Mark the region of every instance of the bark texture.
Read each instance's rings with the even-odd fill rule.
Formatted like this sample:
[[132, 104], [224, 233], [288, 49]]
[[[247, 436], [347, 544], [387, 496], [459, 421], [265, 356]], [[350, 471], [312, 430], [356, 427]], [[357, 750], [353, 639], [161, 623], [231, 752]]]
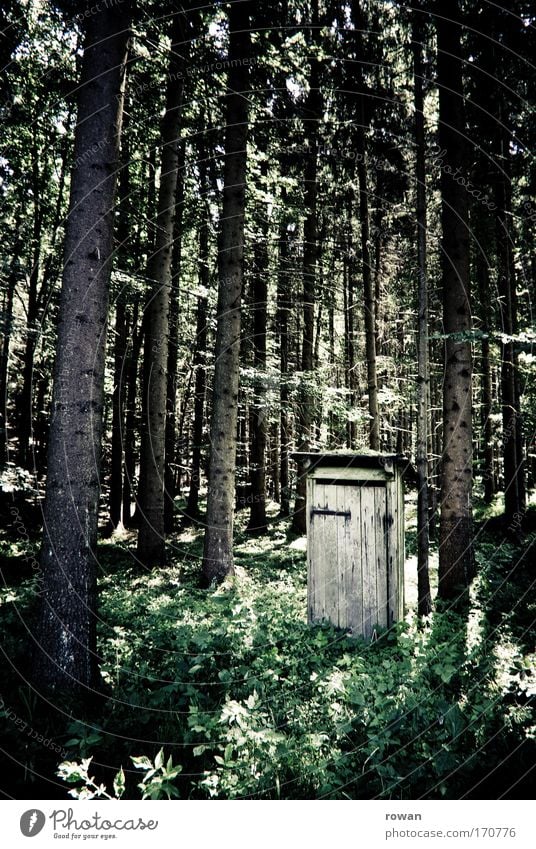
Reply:
[[112, 250], [114, 196], [117, 170], [121, 80], [123, 75], [129, 24], [125, 2], [119, 10], [111, 6], [88, 18], [79, 95], [69, 214], [66, 225], [65, 263], [63, 273], [48, 460], [43, 543], [41, 555], [42, 586], [36, 631], [33, 677], [38, 689], [66, 694], [99, 686], [96, 646], [96, 549], [103, 405], [104, 357]]
[[165, 448], [168, 378], [168, 354], [172, 251], [174, 235], [175, 208], [179, 161], [181, 114], [183, 94], [183, 66], [184, 16], [176, 13], [173, 23], [165, 113], [161, 130], [161, 172], [157, 207], [155, 249], [149, 261], [147, 275], [151, 285], [145, 315], [143, 411], [140, 463], [138, 558], [144, 566], [162, 565], [165, 560], [165, 516], [164, 512]]
[[209, 189], [205, 146], [200, 143], [199, 152], [200, 190], [203, 201], [202, 208], [202, 215], [199, 230], [199, 282], [200, 292], [197, 299], [195, 348], [193, 362], [195, 377], [194, 400], [194, 417], [192, 431], [192, 460], [189, 492], [186, 513], [193, 521], [199, 517], [199, 498], [203, 433], [203, 421], [206, 387], [206, 370], [205, 365], [207, 341], [207, 328], [208, 294], [210, 283], [209, 256], [209, 235], [210, 214], [208, 193]]
[[518, 359], [513, 336], [518, 332], [517, 309], [517, 299], [513, 247], [512, 206], [510, 170], [509, 135], [502, 125], [503, 117], [500, 109], [497, 129], [496, 155], [498, 164], [495, 187], [496, 213], [496, 234], [499, 300], [501, 323], [504, 339], [501, 343], [501, 381], [505, 509], [505, 521], [510, 531], [514, 532], [519, 528], [526, 506], [525, 477], [520, 396]]
[[[280, 513], [282, 517], [290, 516], [289, 467], [289, 445], [290, 441], [289, 422], [289, 331], [289, 317], [291, 306], [291, 282], [288, 268], [289, 262], [289, 240], [288, 225], [284, 214], [279, 230], [278, 262], [279, 268], [277, 284], [277, 319], [280, 349], [280, 416], [279, 429], [280, 433], [279, 464]], [[282, 203], [286, 202], [286, 193], [283, 187], [282, 194]]]
[[459, 177], [467, 179], [465, 140], [465, 125], [460, 46], [462, 19], [459, 0], [441, 0], [437, 19], [439, 103], [440, 116], [439, 135], [441, 149], [445, 151], [441, 174], [442, 216], [442, 259], [443, 323], [446, 336], [443, 397], [443, 435], [440, 533], [439, 544], [439, 597], [456, 600], [463, 592], [473, 572], [472, 527], [472, 357], [470, 335], [472, 327], [470, 300], [468, 201], [467, 192]]
[[417, 268], [418, 280], [418, 329], [417, 336], [418, 372], [417, 429], [416, 460], [418, 481], [417, 527], [418, 533], [418, 612], [421, 617], [427, 615], [431, 609], [431, 597], [428, 562], [429, 554], [428, 440], [429, 372], [428, 319], [426, 179], [423, 80], [423, 32], [421, 12], [415, 11], [413, 21], [414, 93], [415, 119], [416, 169]]
[[[267, 530], [266, 503], [266, 450], [267, 446], [266, 375], [267, 341], [266, 337], [268, 297], [268, 209], [263, 207], [260, 217], [261, 222], [257, 235], [254, 251], [254, 260], [252, 294], [253, 324], [253, 339], [254, 397], [250, 409], [250, 468], [251, 504], [248, 530], [259, 535]], [[266, 180], [266, 167], [264, 163], [261, 172]], [[261, 139], [261, 149], [265, 140]]]
[[376, 308], [375, 289], [371, 265], [370, 236], [369, 183], [367, 157], [367, 146], [365, 133], [368, 123], [365, 99], [365, 83], [363, 77], [363, 64], [365, 60], [362, 33], [366, 31], [366, 17], [360, 1], [354, 0], [352, 7], [353, 24], [356, 29], [354, 36], [355, 53], [354, 66], [354, 89], [356, 96], [357, 114], [355, 137], [358, 182], [359, 188], [359, 209], [363, 296], [367, 374], [368, 407], [370, 420], [369, 445], [372, 451], [380, 451], [380, 430], [376, 349]]
[[224, 182], [223, 201], [218, 260], [219, 279], [215, 352], [215, 366], [212, 395], [212, 413], [210, 433], [210, 453], [209, 482], [202, 576], [202, 584], [209, 585], [220, 581], [234, 572], [233, 551], [233, 531], [237, 419], [239, 380], [239, 365], [244, 238], [245, 192], [249, 103], [249, 77], [247, 64], [251, 47], [250, 24], [250, 2], [231, 4], [229, 14], [230, 37], [229, 42], [229, 68], [227, 84]]
[[[311, 433], [314, 416], [313, 382], [314, 354], [314, 313], [316, 289], [317, 244], [318, 214], [317, 216], [319, 124], [323, 114], [323, 102], [320, 86], [320, 61], [314, 56], [311, 61], [311, 68], [309, 80], [309, 90], [305, 110], [305, 119], [309, 144], [304, 173], [304, 204], [306, 212], [303, 240], [303, 314], [301, 360], [301, 378], [296, 427], [296, 444], [299, 452], [308, 452], [311, 447]], [[298, 461], [297, 470], [296, 498], [292, 522], [292, 529], [295, 533], [302, 534], [306, 533], [306, 471], [302, 463]], [[313, 14], [313, 21], [318, 25], [318, 16], [316, 8]], [[313, 29], [312, 38], [316, 38], [317, 32]]]

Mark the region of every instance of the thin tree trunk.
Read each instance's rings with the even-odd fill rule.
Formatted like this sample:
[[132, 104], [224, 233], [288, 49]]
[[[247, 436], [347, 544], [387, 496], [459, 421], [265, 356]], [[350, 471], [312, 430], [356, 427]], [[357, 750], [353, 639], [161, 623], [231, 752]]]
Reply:
[[427, 242], [426, 178], [425, 153], [425, 141], [422, 46], [423, 34], [421, 14], [418, 10], [413, 17], [412, 43], [414, 62], [414, 91], [416, 158], [416, 203], [418, 278], [418, 324], [417, 341], [418, 363], [417, 436], [416, 455], [418, 486], [417, 523], [418, 545], [418, 616], [427, 616], [431, 610], [431, 596], [429, 576], [429, 512], [428, 445], [429, 368], [428, 327]]
[[115, 338], [114, 353], [114, 388], [112, 398], [111, 468], [110, 483], [110, 523], [113, 530], [120, 525], [122, 516], [122, 485], [123, 463], [123, 415], [125, 388], [123, 369], [127, 343], [128, 325], [124, 298], [124, 294], [120, 292], [116, 304]]
[[506, 338], [501, 344], [501, 379], [505, 513], [505, 522], [513, 529], [519, 527], [520, 518], [525, 510], [524, 461], [522, 447], [522, 436], [517, 355], [513, 338], [517, 331], [517, 302], [511, 225], [512, 215], [511, 187], [509, 161], [509, 138], [503, 127], [499, 126], [499, 139], [497, 155], [501, 170], [496, 177], [495, 195], [497, 207], [496, 218], [496, 233], [499, 299], [502, 332]]
[[[122, 290], [118, 295], [115, 307], [114, 372], [114, 385], [112, 399], [111, 467], [110, 472], [110, 523], [113, 530], [121, 524], [122, 512], [123, 440], [123, 415], [125, 395], [124, 368], [128, 334], [128, 321], [125, 301], [126, 295]], [[130, 229], [129, 205], [130, 201], [129, 149], [125, 138], [123, 138], [121, 154], [122, 164], [119, 180], [118, 198], [119, 216], [117, 231], [118, 252], [120, 257], [128, 248], [128, 240]], [[122, 133], [126, 130], [126, 118]]]
[[357, 398], [356, 330], [355, 326], [356, 312], [356, 283], [352, 266], [351, 258], [353, 251], [351, 228], [351, 205], [349, 205], [348, 216], [349, 216], [347, 253], [344, 259], [343, 279], [344, 297], [344, 306], [346, 330], [345, 337], [345, 360], [346, 388], [349, 392], [348, 403], [350, 414], [347, 424], [347, 447], [354, 451], [357, 441], [358, 433], [357, 422], [355, 418], [355, 413]]
[[442, 167], [441, 178], [442, 212], [443, 314], [444, 332], [446, 336], [443, 399], [443, 436], [439, 557], [439, 598], [457, 600], [473, 574], [472, 519], [472, 357], [470, 335], [471, 329], [468, 206], [466, 189], [454, 177], [461, 172], [466, 176], [465, 129], [461, 59], [461, 16], [459, 0], [440, 0], [437, 21], [438, 45], [439, 129], [440, 145], [450, 168]]
[[4, 306], [2, 316], [2, 342], [0, 366], [0, 470], [4, 468], [8, 455], [7, 444], [8, 446], [7, 398], [9, 355], [12, 330], [14, 296], [20, 271], [19, 266], [19, 256], [22, 245], [20, 235], [20, 218], [18, 218], [15, 227], [16, 239], [15, 237], [13, 256], [11, 261], [4, 299]]
[[273, 421], [271, 427], [269, 450], [269, 455], [271, 459], [271, 479], [272, 483], [270, 491], [273, 499], [276, 503], [281, 504], [280, 471], [280, 451], [279, 447], [280, 439], [280, 425], [278, 421]]
[[207, 510], [207, 527], [205, 532], [202, 580], [206, 586], [220, 581], [234, 572], [233, 547], [233, 528], [235, 485], [237, 414], [238, 409], [241, 302], [243, 287], [243, 271], [245, 192], [249, 103], [248, 97], [249, 75], [245, 59], [249, 60], [251, 47], [250, 24], [249, 18], [251, 3], [247, 0], [243, 3], [232, 3], [229, 13], [229, 68], [227, 84], [225, 154], [223, 203], [218, 261], [219, 279], [212, 414], [210, 436], [211, 445]]
[[209, 189], [207, 173], [206, 151], [204, 145], [199, 144], [200, 195], [203, 201], [199, 235], [199, 294], [197, 300], [196, 331], [195, 348], [193, 363], [195, 374], [194, 405], [194, 415], [192, 433], [192, 454], [190, 483], [186, 513], [193, 521], [199, 518], [199, 496], [201, 477], [201, 462], [203, 439], [203, 418], [206, 389], [206, 371], [208, 296], [210, 284], [209, 255], [209, 239], [210, 211], [208, 193]]
[[379, 206], [376, 211], [373, 229], [374, 243], [374, 273], [373, 278], [375, 313], [375, 344], [376, 358], [381, 352], [380, 323], [381, 301], [382, 254], [383, 242], [383, 208]]
[[360, 0], [352, 0], [352, 16], [355, 29], [353, 37], [356, 55], [353, 63], [356, 75], [354, 90], [357, 97], [357, 119], [355, 127], [355, 139], [359, 195], [359, 207], [363, 294], [368, 403], [370, 421], [369, 434], [369, 444], [372, 451], [380, 451], [380, 432], [376, 351], [376, 311], [374, 282], [372, 272], [370, 249], [370, 215], [369, 211], [367, 149], [365, 131], [367, 126], [362, 65], [364, 58], [364, 49], [362, 33], [366, 30], [366, 19]]
[[[311, 69], [309, 83], [309, 92], [305, 109], [307, 133], [309, 143], [304, 174], [304, 203], [306, 214], [304, 225], [303, 254], [303, 317], [301, 367], [302, 373], [296, 431], [297, 448], [301, 453], [311, 450], [311, 431], [313, 420], [314, 314], [316, 288], [317, 240], [318, 223], [317, 218], [319, 124], [323, 114], [323, 101], [320, 86], [320, 62], [315, 55], [311, 61]], [[296, 498], [291, 530], [301, 535], [306, 532], [306, 470], [301, 460], [297, 465]], [[313, 18], [318, 24], [318, 14]], [[315, 30], [312, 39], [318, 37]]]
[[[358, 127], [357, 131], [356, 148], [360, 155], [357, 168], [359, 181], [359, 205], [364, 311], [365, 341], [367, 372], [368, 406], [370, 419], [369, 442], [371, 450], [380, 451], [380, 433], [378, 399], [377, 365], [376, 360], [376, 308], [371, 267], [369, 223], [368, 180], [368, 172], [366, 160], [366, 149], [364, 131]], [[363, 115], [363, 107], [360, 114]]]
[[33, 679], [38, 689], [56, 692], [62, 696], [100, 687], [96, 646], [96, 551], [102, 428], [106, 325], [113, 244], [113, 213], [118, 157], [118, 142], [121, 112], [121, 81], [124, 71], [129, 22], [126, 3], [119, 9], [108, 7], [88, 18], [79, 95], [70, 204], [67, 226], [48, 458], [43, 544], [41, 554], [42, 584], [35, 636]]
[[172, 256], [172, 267], [170, 295], [169, 330], [168, 362], [167, 369], [167, 408], [165, 438], [165, 487], [164, 523], [166, 533], [172, 532], [174, 523], [174, 500], [177, 493], [177, 479], [175, 469], [177, 458], [176, 411], [179, 330], [179, 304], [180, 292], [184, 190], [184, 141], [180, 145], [176, 197], [176, 209], [174, 227], [174, 242]]
[[[248, 440], [249, 418], [249, 406], [244, 392], [240, 390], [239, 395], [237, 430], [236, 436], [237, 440], [235, 485], [235, 507], [237, 511], [245, 509], [248, 504], [248, 499], [250, 488], [248, 477]], [[245, 337], [243, 337], [243, 343], [242, 350], [244, 346]], [[242, 357], [239, 361], [244, 362]]]
[[476, 220], [473, 227], [478, 236], [476, 248], [477, 252], [475, 273], [478, 289], [482, 319], [482, 329], [483, 333], [481, 355], [481, 388], [482, 398], [481, 411], [482, 451], [482, 472], [484, 488], [484, 501], [489, 504], [493, 501], [495, 493], [495, 485], [492, 414], [493, 410], [493, 400], [489, 334], [491, 326], [490, 317], [491, 286], [488, 262], [483, 246], [489, 243], [489, 227], [482, 224], [481, 219], [483, 214], [482, 209], [477, 209], [475, 215]]
[[32, 269], [29, 276], [26, 339], [23, 359], [22, 378], [22, 387], [19, 400], [18, 453], [18, 463], [25, 468], [30, 468], [32, 464], [32, 451], [31, 447], [33, 416], [33, 390], [34, 362], [38, 330], [38, 320], [37, 293], [40, 269], [41, 243], [42, 236], [41, 229], [42, 219], [39, 202], [39, 180], [37, 176], [33, 182], [33, 190], [35, 194], [35, 209], [34, 213]]
[[[253, 402], [250, 408], [250, 482], [251, 486], [249, 532], [263, 534], [267, 528], [266, 505], [266, 457], [267, 435], [266, 384], [266, 365], [267, 347], [266, 340], [268, 285], [268, 211], [264, 206], [261, 210], [261, 223], [254, 248], [254, 267], [252, 291], [253, 326], [253, 364], [255, 385]], [[261, 166], [261, 175], [266, 179], [266, 165]]]
[[124, 467], [122, 498], [122, 520], [125, 528], [132, 527], [131, 507], [136, 465], [136, 405], [138, 374], [138, 366], [143, 338], [143, 329], [137, 327], [138, 321], [138, 299], [135, 300], [132, 313], [131, 332], [132, 339], [129, 349], [127, 346], [127, 358], [125, 372], [126, 393], [125, 404]]
[[66, 136], [62, 145], [61, 164], [54, 215], [50, 225], [51, 236], [46, 261], [42, 263], [42, 249], [44, 213], [41, 201], [42, 177], [39, 171], [39, 148], [37, 140], [34, 135], [32, 152], [33, 158], [32, 185], [34, 208], [32, 246], [32, 269], [29, 277], [27, 317], [27, 331], [23, 361], [22, 378], [22, 387], [19, 399], [18, 450], [18, 460], [21, 466], [29, 468], [35, 465], [31, 444], [33, 433], [33, 399], [35, 356], [39, 334], [39, 328], [44, 319], [49, 297], [51, 285], [54, 279], [54, 266], [57, 253], [56, 242], [64, 211], [63, 205], [66, 181], [69, 144]]
[[163, 564], [165, 559], [164, 494], [165, 462], [165, 442], [168, 378], [167, 380], [172, 248], [174, 236], [175, 207], [179, 162], [180, 133], [183, 91], [182, 83], [184, 27], [183, 14], [177, 13], [173, 19], [166, 104], [166, 109], [161, 128], [161, 170], [157, 212], [155, 249], [150, 259], [147, 272], [151, 287], [145, 314], [144, 367], [144, 409], [141, 440], [139, 506], [140, 520], [137, 553], [139, 559], [145, 566]]
[[289, 470], [289, 389], [288, 385], [289, 359], [289, 330], [290, 290], [291, 280], [288, 267], [289, 259], [289, 239], [285, 214], [286, 192], [284, 188], [281, 193], [282, 219], [279, 230], [279, 239], [278, 256], [279, 268], [277, 282], [277, 321], [279, 329], [280, 363], [280, 453], [279, 461], [280, 511], [281, 517], [288, 517], [290, 513]]

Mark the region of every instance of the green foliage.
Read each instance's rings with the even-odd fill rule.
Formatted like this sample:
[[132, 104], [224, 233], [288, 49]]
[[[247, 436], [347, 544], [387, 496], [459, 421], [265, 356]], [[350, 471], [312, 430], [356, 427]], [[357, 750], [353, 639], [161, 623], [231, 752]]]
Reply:
[[108, 793], [104, 784], [97, 784], [94, 777], [89, 775], [89, 769], [92, 761], [92, 757], [83, 759], [81, 762], [74, 762], [66, 761], [61, 763], [58, 768], [57, 775], [68, 784], [82, 784], [82, 787], [75, 787], [68, 793], [74, 798], [88, 800], [96, 798], [119, 799], [124, 789], [121, 784], [121, 779], [119, 773], [114, 780], [114, 797]]
[[[266, 538], [252, 540], [238, 533], [237, 578], [216, 589], [199, 591], [197, 578], [201, 539], [191, 532], [175, 539], [181, 563], [140, 575], [133, 570], [128, 552], [108, 544], [102, 547], [99, 650], [104, 659], [103, 673], [115, 693], [96, 717], [70, 721], [56, 738], [69, 754], [58, 770], [76, 798], [339, 798], [455, 798], [477, 792], [483, 776], [492, 775], [488, 796], [515, 781], [531, 764], [534, 721], [534, 652], [529, 619], [534, 617], [528, 570], [531, 537], [519, 548], [482, 536], [478, 548], [479, 573], [467, 616], [441, 609], [419, 625], [412, 616], [370, 644], [326, 626], [307, 627], [304, 554], [299, 541], [289, 542], [284, 524], [274, 524]], [[31, 603], [32, 596], [20, 593], [16, 601], [5, 601], [4, 609]], [[17, 711], [31, 722], [39, 709], [22, 703]], [[176, 750], [164, 757], [163, 742]]]
[[[182, 770], [182, 766], [174, 766], [171, 755], [165, 764], [163, 749], [160, 749], [153, 762], [146, 756], [130, 757], [136, 769], [146, 770], [142, 780], [137, 786], [142, 792], [142, 799], [169, 799], [178, 797], [179, 793], [173, 781]], [[121, 799], [125, 792], [126, 785], [124, 772], [121, 766], [113, 780], [113, 795], [108, 792], [104, 784], [97, 784], [94, 777], [89, 775], [89, 768], [93, 758], [89, 757], [79, 762], [66, 761], [61, 763], [58, 769], [57, 775], [68, 784], [82, 785], [71, 790], [70, 795], [77, 799], [91, 799], [96, 798]]]
[[165, 763], [163, 749], [159, 749], [153, 764], [146, 756], [130, 757], [136, 769], [142, 769], [146, 770], [143, 780], [137, 785], [142, 792], [142, 799], [151, 799], [155, 800], [165, 798], [169, 799], [179, 797], [178, 788], [172, 783], [182, 770], [182, 766], [174, 766], [171, 755]]
[[[123, 730], [159, 725], [159, 739], [172, 740], [181, 747], [181, 763], [191, 778], [180, 777], [181, 796], [218, 798], [412, 798], [419, 796], [455, 798], [478, 781], [482, 771], [497, 768], [508, 747], [525, 745], [532, 712], [524, 700], [503, 701], [513, 678], [503, 679], [485, 611], [496, 563], [484, 564], [469, 621], [447, 610], [435, 614], [420, 629], [411, 618], [369, 645], [327, 626], [306, 626], [303, 557], [276, 528], [269, 539], [242, 542], [237, 548], [238, 579], [213, 591], [200, 591], [187, 576], [191, 569], [157, 571], [136, 579], [127, 571], [103, 580], [103, 620], [115, 623], [112, 630], [103, 629], [102, 642], [110, 681], [116, 684], [118, 695], [137, 707], [136, 716], [114, 709]], [[513, 644], [511, 662], [525, 693], [530, 692], [528, 660], [518, 646]], [[156, 772], [164, 760], [140, 756], [134, 762]], [[158, 781], [148, 772], [155, 793], [167, 784], [163, 773]], [[146, 778], [138, 787], [145, 796], [152, 797]], [[191, 556], [195, 551], [196, 541], [188, 543]]]

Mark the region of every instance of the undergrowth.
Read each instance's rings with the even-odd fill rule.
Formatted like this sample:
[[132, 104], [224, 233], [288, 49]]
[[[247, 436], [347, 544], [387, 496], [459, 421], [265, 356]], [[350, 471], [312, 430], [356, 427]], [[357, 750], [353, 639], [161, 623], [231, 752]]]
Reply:
[[[478, 544], [479, 576], [472, 589], [470, 609], [462, 614], [444, 608], [419, 625], [413, 614], [370, 644], [350, 637], [327, 625], [309, 627], [306, 622], [306, 580], [303, 546], [287, 538], [285, 526], [275, 525], [266, 539], [238, 538], [236, 577], [219, 588], [200, 590], [197, 581], [201, 540], [194, 532], [176, 538], [171, 566], [149, 572], [139, 570], [125, 548], [108, 543], [101, 547], [99, 642], [103, 675], [112, 692], [97, 715], [85, 716], [69, 712], [49, 720], [48, 730], [64, 757], [47, 751], [43, 767], [42, 748], [25, 739], [26, 774], [39, 764], [57, 797], [74, 785], [73, 795], [101, 792], [126, 798], [329, 798], [386, 799], [520, 796], [529, 791], [529, 770], [534, 761], [534, 604], [529, 566], [532, 536], [519, 547], [482, 536]], [[2, 594], [6, 653], [16, 670], [25, 629], [31, 624], [35, 584], [30, 579]], [[21, 732], [6, 711], [37, 721], [38, 706], [20, 681], [15, 688], [7, 672], [2, 683], [2, 710], [8, 721], [3, 735], [21, 752]], [[140, 785], [140, 767], [147, 771]]]

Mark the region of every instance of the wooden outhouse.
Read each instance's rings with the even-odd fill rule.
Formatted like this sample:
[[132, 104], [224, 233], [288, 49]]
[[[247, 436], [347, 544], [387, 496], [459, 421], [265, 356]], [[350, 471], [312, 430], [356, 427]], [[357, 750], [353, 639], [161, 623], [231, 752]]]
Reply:
[[333, 453], [301, 453], [293, 456], [307, 472], [307, 499], [308, 619], [310, 623], [327, 622], [370, 640], [377, 626], [387, 628], [404, 615], [404, 527], [403, 472], [408, 463], [396, 455]]

